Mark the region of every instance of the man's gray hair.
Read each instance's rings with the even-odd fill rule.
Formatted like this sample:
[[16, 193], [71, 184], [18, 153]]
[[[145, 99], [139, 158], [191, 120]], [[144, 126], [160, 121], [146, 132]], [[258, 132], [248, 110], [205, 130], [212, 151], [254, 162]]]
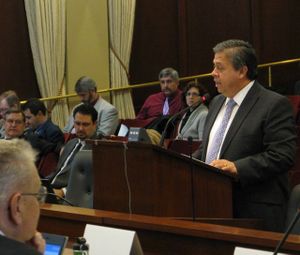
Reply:
[[37, 153], [34, 151], [29, 143], [22, 139], [15, 139], [11, 140], [0, 140], [0, 206], [7, 202], [6, 200], [10, 197], [13, 192], [22, 190], [22, 187], [29, 185], [32, 177], [32, 169], [35, 169], [35, 161]]
[[169, 77], [173, 78], [171, 79], [177, 81], [179, 80], [179, 76], [177, 71], [174, 69], [170, 67], [169, 67], [162, 69], [160, 72], [158, 77], [160, 81], [161, 78]]
[[235, 70], [238, 70], [244, 66], [247, 66], [248, 69], [247, 76], [250, 80], [253, 80], [257, 78], [257, 59], [255, 51], [251, 44], [242, 40], [232, 39], [230, 40], [224, 41], [216, 45], [213, 49], [214, 53], [217, 53], [222, 52], [226, 50], [226, 52], [225, 53], [230, 60]]
[[97, 89], [96, 82], [94, 80], [87, 76], [83, 76], [76, 82], [75, 87], [75, 91], [78, 95], [78, 93], [83, 93], [91, 91], [97, 91]]

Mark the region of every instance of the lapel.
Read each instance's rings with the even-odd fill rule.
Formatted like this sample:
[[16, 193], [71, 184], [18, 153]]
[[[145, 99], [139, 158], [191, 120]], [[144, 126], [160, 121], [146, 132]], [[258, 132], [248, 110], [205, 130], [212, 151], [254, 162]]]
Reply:
[[68, 157], [69, 155], [72, 151], [78, 142], [80, 140], [77, 138], [75, 138], [71, 140], [65, 145], [65, 148], [64, 148], [59, 160], [58, 164], [57, 169], [60, 169], [61, 168]]
[[244, 99], [235, 116], [228, 131], [224, 140], [223, 146], [222, 146], [220, 154], [221, 159], [223, 155], [230, 144], [230, 143], [235, 136], [251, 110], [255, 105], [258, 100], [260, 95], [261, 85], [257, 82], [255, 80], [255, 82]]

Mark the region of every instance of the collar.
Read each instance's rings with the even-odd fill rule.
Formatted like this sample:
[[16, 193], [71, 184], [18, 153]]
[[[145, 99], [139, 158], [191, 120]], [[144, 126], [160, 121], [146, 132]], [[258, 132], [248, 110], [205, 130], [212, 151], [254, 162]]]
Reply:
[[[242, 103], [247, 94], [253, 85], [255, 81], [254, 80], [249, 83], [234, 96], [233, 98], [237, 105], [240, 106]], [[226, 98], [225, 105], [226, 105], [230, 98]]]

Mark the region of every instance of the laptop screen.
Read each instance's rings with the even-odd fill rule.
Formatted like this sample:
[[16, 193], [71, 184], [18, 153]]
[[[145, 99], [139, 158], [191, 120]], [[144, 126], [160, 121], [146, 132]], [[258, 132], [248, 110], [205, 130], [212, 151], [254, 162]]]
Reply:
[[68, 237], [60, 235], [51, 234], [47, 233], [43, 233], [43, 236], [46, 241], [46, 244], [45, 251], [44, 255], [62, 255], [68, 239]]

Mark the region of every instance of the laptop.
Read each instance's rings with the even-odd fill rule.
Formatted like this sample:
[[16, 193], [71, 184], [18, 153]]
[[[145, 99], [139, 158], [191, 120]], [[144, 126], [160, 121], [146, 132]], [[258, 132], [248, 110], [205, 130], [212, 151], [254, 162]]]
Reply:
[[44, 255], [62, 255], [65, 247], [67, 243], [68, 239], [68, 237], [67, 236], [52, 234], [46, 233], [42, 233], [43, 236], [46, 242], [45, 252]]

